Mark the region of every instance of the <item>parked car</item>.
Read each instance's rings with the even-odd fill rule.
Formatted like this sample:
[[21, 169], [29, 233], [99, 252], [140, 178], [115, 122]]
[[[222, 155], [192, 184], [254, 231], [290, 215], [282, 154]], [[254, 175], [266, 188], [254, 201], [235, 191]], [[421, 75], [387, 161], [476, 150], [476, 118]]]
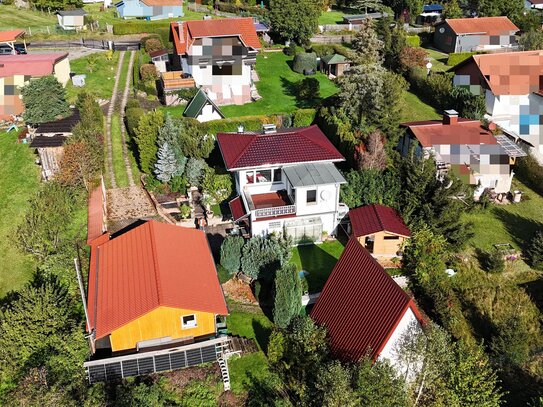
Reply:
[[27, 52], [23, 44], [15, 44], [14, 47], [14, 51], [10, 46], [6, 45], [1, 45], [0, 48], [0, 55], [21, 54], [27, 54]]

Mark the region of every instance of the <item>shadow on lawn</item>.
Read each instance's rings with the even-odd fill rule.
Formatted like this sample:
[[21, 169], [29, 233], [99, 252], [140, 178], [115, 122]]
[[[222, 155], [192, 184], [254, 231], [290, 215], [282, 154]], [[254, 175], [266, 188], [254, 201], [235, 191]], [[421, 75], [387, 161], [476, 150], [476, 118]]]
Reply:
[[298, 251], [300, 258], [301, 265], [303, 270], [309, 273], [306, 277], [308, 284], [308, 289], [310, 293], [316, 293], [321, 291], [337, 261], [336, 258], [323, 250], [318, 245], [310, 244], [311, 245], [299, 246]]
[[295, 104], [297, 108], [313, 108], [321, 101], [321, 97], [310, 99], [302, 99], [300, 96], [300, 86], [303, 79], [295, 82], [288, 79], [284, 77], [280, 77], [281, 83], [284, 90], [284, 93], [288, 95], [296, 98], [296, 102]]
[[256, 319], [252, 319], [252, 326], [255, 334], [255, 338], [258, 344], [264, 353], [267, 354], [269, 339], [271, 334], [271, 330], [269, 327], [265, 327], [261, 322]]
[[495, 208], [494, 211], [496, 218], [500, 220], [515, 243], [520, 247], [524, 253], [527, 247], [527, 246], [537, 230], [543, 229], [543, 224], [532, 219], [524, 217], [514, 213], [512, 213], [501, 208]]

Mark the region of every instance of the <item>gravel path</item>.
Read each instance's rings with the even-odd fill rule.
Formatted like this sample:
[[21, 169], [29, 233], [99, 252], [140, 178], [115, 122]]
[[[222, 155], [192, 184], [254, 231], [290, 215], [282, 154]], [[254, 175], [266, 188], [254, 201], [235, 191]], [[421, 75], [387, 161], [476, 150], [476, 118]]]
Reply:
[[127, 75], [126, 76], [126, 80], [120, 107], [121, 133], [122, 145], [123, 157], [130, 187], [136, 186], [134, 180], [128, 153], [126, 134], [126, 127], [124, 123], [125, 109], [127, 102], [129, 94], [132, 75], [135, 57], [135, 51], [131, 51]]
[[121, 74], [125, 51], [121, 51], [119, 57], [114, 86], [112, 96], [110, 102], [106, 119], [106, 132], [107, 160], [107, 169], [108, 175], [110, 182], [112, 188], [117, 188], [117, 185], [113, 168], [113, 157], [112, 144], [111, 127], [112, 119], [116, 102], [118, 90], [119, 80]]

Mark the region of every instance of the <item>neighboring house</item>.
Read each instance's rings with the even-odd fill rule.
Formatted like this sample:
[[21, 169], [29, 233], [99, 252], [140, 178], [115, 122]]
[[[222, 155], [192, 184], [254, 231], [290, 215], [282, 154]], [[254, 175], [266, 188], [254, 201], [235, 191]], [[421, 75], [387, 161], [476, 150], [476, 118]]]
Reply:
[[542, 10], [543, 8], [543, 0], [525, 0], [525, 7], [528, 9], [535, 9]]
[[543, 164], [543, 50], [522, 52], [481, 55], [475, 55], [452, 68], [455, 74], [453, 81], [454, 86], [466, 88], [476, 95], [485, 95], [487, 118], [498, 125], [507, 133], [516, 139]]
[[297, 242], [306, 241], [320, 241], [323, 234], [334, 234], [340, 221], [348, 213], [348, 208], [339, 202], [340, 185], [347, 182], [333, 164], [345, 160], [342, 156], [316, 125], [302, 128], [275, 130], [275, 126], [266, 125], [263, 133], [246, 132], [217, 134], [217, 140], [227, 170], [233, 173], [238, 197], [229, 202], [234, 221], [250, 228], [251, 236], [262, 235], [283, 231]]
[[54, 75], [64, 87], [70, 79], [70, 63], [68, 57], [68, 53], [48, 53], [46, 54], [34, 54], [10, 55], [0, 56], [0, 120], [5, 119], [9, 119], [14, 115], [16, 116], [22, 114], [24, 110], [24, 106], [22, 102], [21, 88], [27, 84], [31, 79], [49, 75]]
[[73, 114], [63, 119], [40, 124], [31, 137], [30, 147], [35, 148], [38, 155], [41, 168], [42, 179], [46, 181], [52, 179], [59, 170], [62, 157], [64, 150], [64, 145], [69, 136], [71, 136], [73, 129], [80, 120], [79, 109], [74, 109]]
[[441, 4], [428, 4], [423, 6], [423, 12], [417, 16], [416, 21], [417, 24], [434, 24], [437, 22], [441, 21], [444, 8]]
[[333, 78], [343, 75], [350, 67], [351, 61], [347, 60], [345, 56], [338, 54], [332, 54], [324, 56], [320, 60], [320, 70], [328, 75]]
[[484, 51], [506, 49], [512, 49], [518, 46], [516, 38], [516, 34], [520, 29], [505, 16], [503, 17], [490, 17], [447, 19], [440, 23], [436, 24], [434, 36], [434, 45], [441, 50], [448, 53]]
[[178, 59], [175, 63], [179, 65], [184, 74], [191, 75], [197, 86], [202, 87], [207, 91], [208, 97], [218, 105], [235, 104], [243, 104], [251, 101], [252, 71], [256, 61], [256, 54], [261, 47], [252, 18], [232, 18], [226, 19], [192, 21], [180, 22], [172, 22], [170, 28], [170, 37], [174, 45], [174, 53]]
[[62, 29], [67, 30], [80, 30], [84, 28], [85, 24], [84, 20], [87, 13], [82, 9], [76, 9], [72, 10], [59, 11], [57, 12], [58, 24]]
[[195, 119], [201, 122], [206, 122], [212, 120], [216, 120], [225, 118], [225, 117], [220, 110], [213, 101], [211, 101], [204, 90], [201, 87], [198, 92], [188, 104], [184, 111], [183, 115], [186, 117], [190, 117]]
[[89, 330], [93, 353], [98, 352], [102, 354], [143, 351], [157, 346], [172, 347], [215, 338], [217, 331], [217, 317], [227, 315], [228, 311], [206, 235], [203, 231], [176, 226], [151, 220], [116, 235], [105, 234], [90, 241], [91, 251], [88, 291]]
[[486, 188], [498, 194], [510, 192], [513, 175], [511, 167], [517, 157], [527, 154], [504, 135], [495, 136], [491, 130], [485, 128], [479, 120], [460, 119], [454, 110], [445, 111], [443, 121], [430, 121], [402, 123], [401, 126], [407, 128], [407, 132], [400, 142], [399, 149], [402, 154], [406, 155], [414, 143], [417, 152], [425, 157], [433, 156], [436, 161], [438, 174], [443, 175], [451, 172], [467, 184], [477, 186], [474, 194], [477, 199]]
[[157, 20], [181, 17], [184, 15], [183, 10], [183, 0], [123, 0], [115, 4], [115, 6], [120, 17], [124, 19], [139, 18], [150, 20]]
[[388, 359], [399, 372], [403, 370], [398, 358], [397, 347], [398, 343], [405, 335], [417, 333], [424, 321], [412, 298], [408, 296], [356, 239], [350, 238], [344, 251], [334, 268], [309, 316], [318, 324], [326, 327], [333, 356], [345, 362], [355, 363], [365, 356], [370, 357], [372, 361]]
[[386, 206], [374, 204], [349, 210], [349, 217], [351, 226], [352, 234], [359, 242], [363, 246], [375, 257], [392, 257], [401, 256], [401, 251], [405, 242], [411, 235], [410, 231], [405, 224], [401, 217], [395, 209]]
[[149, 55], [158, 72], [163, 73], [168, 71], [170, 67], [169, 51], [166, 49], [162, 49], [164, 50], [160, 50], [149, 52]]

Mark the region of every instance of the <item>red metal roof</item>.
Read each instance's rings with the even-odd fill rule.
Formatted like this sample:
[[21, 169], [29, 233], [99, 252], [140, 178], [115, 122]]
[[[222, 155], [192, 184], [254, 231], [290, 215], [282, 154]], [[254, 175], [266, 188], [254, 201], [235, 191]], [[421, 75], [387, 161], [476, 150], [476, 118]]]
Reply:
[[228, 312], [207, 239], [203, 231], [166, 224], [155, 221], [149, 221], [109, 241], [98, 239], [91, 244], [91, 258], [89, 276], [88, 305], [91, 323], [96, 332], [96, 339], [102, 338], [113, 331], [161, 306], [186, 309], [224, 315]]
[[266, 165], [324, 161], [340, 161], [345, 159], [316, 125], [303, 128], [287, 129], [279, 130], [274, 133], [265, 134], [261, 133], [221, 133], [217, 134], [218, 143], [226, 166], [228, 170]]
[[11, 30], [9, 31], [0, 31], [0, 43], [10, 42], [14, 42], [18, 38], [24, 36], [25, 32], [24, 30]]
[[15, 75], [36, 76], [44, 76], [53, 74], [55, 64], [59, 62], [69, 55], [66, 53], [49, 53], [45, 54], [32, 54], [6, 55], [0, 56], [0, 77], [7, 77]]
[[403, 236], [408, 236], [412, 235], [401, 217], [395, 209], [381, 205], [369, 205], [349, 210], [349, 214], [354, 236], [358, 237], [370, 235], [379, 232], [384, 231]]
[[102, 235], [104, 232], [104, 206], [102, 188], [97, 186], [91, 193], [88, 200], [88, 219], [87, 242], [88, 246], [95, 239]]
[[316, 323], [327, 328], [332, 352], [336, 357], [346, 361], [356, 361], [369, 354], [373, 361], [378, 357], [407, 310], [411, 308], [418, 319], [422, 322], [420, 314], [412, 299], [401, 289], [360, 243], [356, 239], [351, 238], [330, 276], [310, 315]]
[[247, 215], [242, 199], [240, 195], [229, 202], [229, 206], [233, 217], [234, 222], [236, 222]]
[[215, 37], [238, 36], [245, 45], [254, 49], [260, 49], [261, 45], [254, 24], [253, 18], [248, 17], [244, 18], [233, 18], [206, 20], [199, 20], [180, 22], [172, 22], [170, 26], [170, 35], [177, 54], [181, 55], [190, 50], [190, 48], [195, 38], [210, 37]]
[[482, 127], [481, 121], [473, 120], [459, 118], [457, 124], [443, 124], [443, 120], [402, 123], [401, 126], [406, 127], [410, 130], [420, 143], [422, 147], [431, 147], [435, 145], [463, 145], [498, 144], [492, 132]]
[[457, 34], [484, 33], [488, 35], [507, 35], [511, 32], [516, 32], [520, 29], [505, 16], [498, 16], [496, 17], [461, 18], [457, 19], [446, 19], [445, 21], [453, 30]]

